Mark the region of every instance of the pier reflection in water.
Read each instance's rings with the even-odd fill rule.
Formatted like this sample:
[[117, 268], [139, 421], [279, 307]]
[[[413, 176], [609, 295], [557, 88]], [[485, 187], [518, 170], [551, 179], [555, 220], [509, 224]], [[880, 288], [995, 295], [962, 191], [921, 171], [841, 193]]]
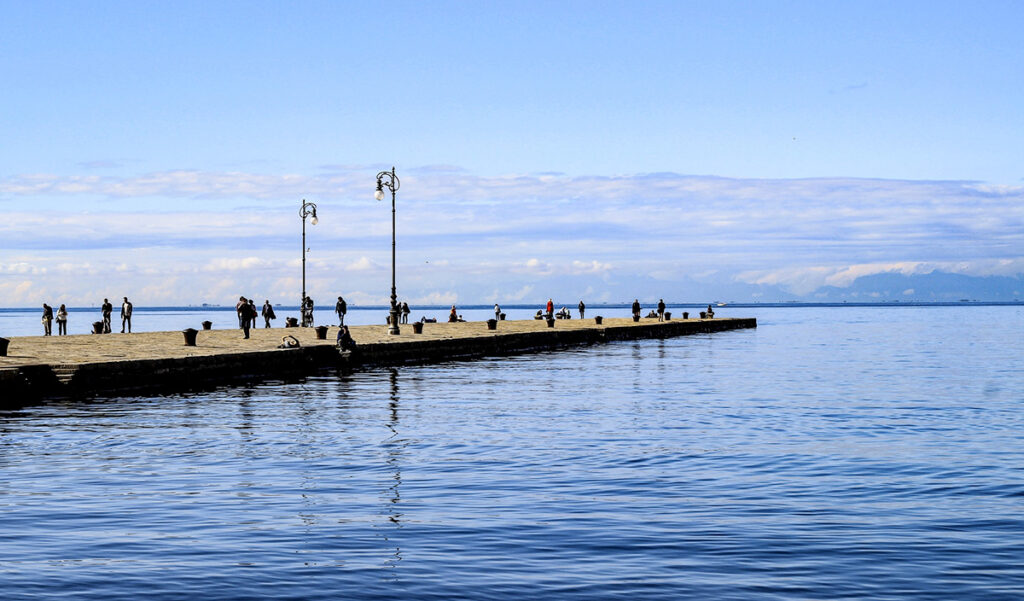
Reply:
[[1024, 461], [1020, 431], [1024, 316], [1020, 307], [989, 308], [762, 310], [756, 330], [604, 345], [567, 351], [446, 364], [318, 375], [307, 379], [191, 394], [55, 402], [0, 414], [0, 589], [6, 599], [199, 599], [647, 599], [968, 598], [1015, 599], [1024, 595], [1020, 468]]

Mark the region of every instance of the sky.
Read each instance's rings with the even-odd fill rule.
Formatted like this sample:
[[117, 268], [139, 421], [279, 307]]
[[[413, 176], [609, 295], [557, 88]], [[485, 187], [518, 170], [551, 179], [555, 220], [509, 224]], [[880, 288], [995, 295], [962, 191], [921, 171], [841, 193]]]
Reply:
[[307, 226], [307, 291], [322, 305], [342, 294], [354, 304], [383, 304], [391, 293], [391, 206], [373, 199], [376, 173], [394, 166], [400, 179], [396, 208], [398, 295], [414, 304], [575, 302], [755, 300], [813, 298], [825, 289], [870, 294], [856, 280], [886, 274], [906, 278], [895, 298], [920, 299], [913, 280], [940, 272], [964, 276], [954, 295], [971, 294], [971, 282], [1004, 282], [1009, 296], [1024, 297], [1024, 83], [1024, 4], [1017, 2], [302, 2], [0, 2], [0, 306], [92, 305], [128, 294], [137, 305], [230, 304], [241, 294], [295, 305], [301, 294], [301, 204], [315, 201], [320, 223]]

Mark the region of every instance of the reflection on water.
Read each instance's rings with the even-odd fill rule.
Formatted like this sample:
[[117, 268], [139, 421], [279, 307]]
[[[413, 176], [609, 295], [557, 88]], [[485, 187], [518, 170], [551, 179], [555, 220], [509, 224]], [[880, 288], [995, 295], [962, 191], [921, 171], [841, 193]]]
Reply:
[[760, 310], [759, 329], [663, 340], [624, 342], [561, 352], [348, 373], [327, 372], [304, 380], [178, 395], [100, 399], [87, 403], [58, 402], [0, 415], [0, 584], [5, 599], [184, 599], [523, 599], [597, 599], [1020, 598], [1024, 593], [1020, 466], [1024, 464], [1020, 308], [964, 308]]

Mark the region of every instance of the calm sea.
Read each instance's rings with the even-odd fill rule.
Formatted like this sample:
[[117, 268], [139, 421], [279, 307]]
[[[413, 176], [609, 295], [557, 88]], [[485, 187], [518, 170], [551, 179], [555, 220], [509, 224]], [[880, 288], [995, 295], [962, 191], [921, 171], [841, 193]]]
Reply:
[[1024, 306], [721, 309], [718, 314], [758, 317], [758, 329], [456, 363], [316, 375], [305, 380], [177, 395], [56, 402], [0, 414], [0, 595], [1, 599], [325, 599], [1024, 599]]

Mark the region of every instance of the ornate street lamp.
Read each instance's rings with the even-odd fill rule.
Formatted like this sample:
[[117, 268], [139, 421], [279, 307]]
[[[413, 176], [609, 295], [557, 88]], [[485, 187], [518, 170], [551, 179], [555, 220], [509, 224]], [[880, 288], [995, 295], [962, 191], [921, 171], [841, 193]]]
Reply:
[[299, 214], [302, 221], [302, 295], [300, 303], [300, 313], [303, 317], [301, 325], [306, 326], [307, 322], [305, 314], [306, 286], [306, 256], [308, 249], [306, 246], [306, 230], [305, 226], [307, 217], [312, 216], [311, 224], [316, 225], [318, 221], [315, 203], [307, 202], [303, 199]]
[[398, 324], [399, 314], [395, 282], [395, 193], [400, 187], [400, 182], [393, 167], [391, 171], [382, 171], [377, 174], [377, 184], [375, 194], [376, 200], [381, 201], [386, 197], [382, 188], [386, 187], [391, 191], [392, 199], [392, 273], [391, 304], [389, 324], [389, 334], [396, 335], [400, 333]]

